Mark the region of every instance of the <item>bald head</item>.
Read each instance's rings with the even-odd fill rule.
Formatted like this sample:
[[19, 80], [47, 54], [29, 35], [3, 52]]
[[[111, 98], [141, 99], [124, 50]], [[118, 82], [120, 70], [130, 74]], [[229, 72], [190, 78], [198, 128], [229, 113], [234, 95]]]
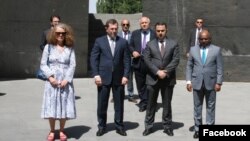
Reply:
[[199, 34], [199, 39], [200, 45], [204, 47], [210, 44], [211, 42], [211, 35], [208, 30], [202, 30]]

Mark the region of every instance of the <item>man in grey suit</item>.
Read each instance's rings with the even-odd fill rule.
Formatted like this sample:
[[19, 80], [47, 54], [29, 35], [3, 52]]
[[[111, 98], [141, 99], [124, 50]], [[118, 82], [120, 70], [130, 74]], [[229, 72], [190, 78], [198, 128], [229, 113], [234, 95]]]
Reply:
[[157, 38], [149, 42], [148, 43], [144, 52], [144, 60], [147, 67], [148, 71], [146, 78], [147, 89], [148, 95], [148, 102], [146, 114], [145, 119], [145, 129], [142, 136], [146, 136], [152, 133], [153, 124], [156, 110], [159, 91], [161, 91], [161, 94], [163, 106], [162, 120], [163, 124], [164, 132], [165, 133], [170, 136], [173, 136], [172, 121], [172, 111], [171, 104], [173, 92], [174, 87], [176, 83], [176, 69], [179, 63], [180, 58], [179, 51], [179, 47], [176, 41], [171, 39], [166, 36], [167, 32], [167, 24], [163, 22], [159, 22], [155, 24], [155, 29]]
[[190, 93], [193, 89], [194, 112], [195, 132], [193, 138], [199, 138], [199, 125], [202, 125], [202, 114], [203, 100], [205, 97], [206, 105], [206, 125], [215, 125], [215, 112], [216, 96], [216, 92], [220, 91], [223, 80], [223, 60], [221, 52], [221, 48], [212, 44], [211, 43], [211, 34], [206, 30], [202, 30], [199, 35], [199, 45], [194, 45], [196, 46], [191, 47], [188, 58], [186, 70], [187, 89]]

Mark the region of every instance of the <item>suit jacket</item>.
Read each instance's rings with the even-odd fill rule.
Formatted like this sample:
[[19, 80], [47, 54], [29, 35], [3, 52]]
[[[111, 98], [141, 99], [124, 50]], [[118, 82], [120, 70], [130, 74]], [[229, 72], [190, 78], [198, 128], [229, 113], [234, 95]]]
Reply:
[[163, 69], [167, 71], [169, 75], [169, 76], [163, 80], [167, 82], [165, 84], [168, 86], [172, 86], [176, 84], [176, 69], [179, 63], [180, 58], [179, 47], [176, 41], [172, 40], [173, 39], [166, 38], [165, 47], [165, 52], [163, 58], [161, 55], [158, 43], [158, 39], [155, 39], [149, 42], [148, 43], [144, 52], [144, 61], [147, 66], [149, 71], [146, 77], [146, 84], [151, 85], [155, 85], [157, 82], [159, 80], [157, 75], [156, 74], [159, 69], [163, 70]]
[[[133, 51], [137, 51], [137, 52], [141, 53], [141, 45], [142, 47], [141, 42], [142, 41], [141, 32], [142, 32], [141, 29], [139, 29], [134, 31], [133, 30], [131, 37], [129, 48], [131, 53], [133, 53]], [[141, 58], [141, 57], [137, 58], [133, 58], [133, 63], [132, 63], [134, 68], [140, 68]], [[150, 30], [150, 40], [154, 39], [156, 36], [156, 34], [154, 30], [150, 29], [149, 32]]]
[[223, 60], [221, 52], [221, 48], [212, 44], [211, 43], [208, 47], [208, 51], [206, 61], [204, 65], [202, 63], [200, 52], [200, 48], [199, 46], [195, 46], [191, 48], [189, 53], [190, 53], [187, 63], [186, 72], [186, 79], [187, 81], [191, 81], [193, 88], [193, 89], [200, 90], [203, 83], [204, 81], [205, 88], [208, 90], [213, 90], [215, 86], [216, 82], [218, 84], [222, 84], [223, 80]]
[[[190, 32], [189, 42], [186, 52], [188, 53], [189, 52], [191, 47], [194, 46], [195, 46], [196, 36], [196, 29], [198, 28], [193, 28]], [[202, 30], [207, 30], [207, 28], [203, 27]]]
[[126, 40], [118, 36], [116, 38], [116, 43], [115, 47], [114, 58], [112, 55], [107, 35], [106, 35], [96, 39], [94, 46], [91, 52], [90, 61], [93, 76], [100, 75], [103, 85], [107, 85], [111, 84], [111, 82], [116, 85], [121, 85], [122, 76], [128, 78], [129, 73], [130, 69], [130, 63], [131, 61], [128, 46], [128, 44]]
[[42, 51], [43, 51], [44, 48], [47, 43], [47, 39], [46, 38], [48, 33], [50, 32], [51, 28], [48, 29], [44, 31], [43, 32], [41, 39], [41, 43], [40, 46], [39, 46]]
[[[128, 41], [127, 39], [128, 43], [129, 45], [130, 43], [131, 37], [131, 33], [132, 32], [128, 31]], [[118, 36], [122, 37], [123, 39], [123, 31], [119, 31], [121, 32], [118, 32]]]

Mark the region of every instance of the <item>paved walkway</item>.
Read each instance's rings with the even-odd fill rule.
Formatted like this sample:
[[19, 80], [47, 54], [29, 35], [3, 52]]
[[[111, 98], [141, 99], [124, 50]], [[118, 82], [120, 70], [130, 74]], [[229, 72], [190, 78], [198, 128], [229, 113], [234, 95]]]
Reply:
[[[69, 137], [68, 141], [73, 141], [77, 140], [82, 141], [108, 141], [112, 140], [117, 141], [164, 141], [168, 140], [175, 141], [193, 141], [193, 132], [189, 132], [189, 127], [193, 125], [193, 113], [192, 94], [187, 92], [185, 88], [185, 81], [179, 80], [175, 88], [172, 102], [174, 127], [174, 136], [170, 137], [162, 132], [161, 118], [162, 110], [160, 96], [159, 99], [159, 109], [156, 115], [155, 124], [153, 133], [145, 137], [141, 135], [144, 129], [144, 122], [145, 112], [142, 113], [138, 112], [138, 107], [133, 103], [125, 101], [125, 114], [124, 120], [126, 129], [128, 136], [124, 137], [116, 134], [113, 119], [114, 114], [113, 109], [113, 103], [109, 103], [107, 133], [101, 137], [96, 137], [97, 125], [96, 109], [97, 103], [97, 99], [96, 88], [92, 79], [88, 78], [74, 79], [76, 94], [77, 119], [68, 121], [66, 124], [66, 131]], [[0, 80], [0, 141], [20, 141], [44, 141], [49, 131], [49, 125], [47, 121], [40, 118], [40, 114], [42, 101], [42, 95], [44, 84], [44, 82], [36, 79], [23, 79], [19, 80]], [[250, 124], [250, 110], [249, 105], [250, 95], [250, 83], [237, 83], [225, 82], [222, 88], [222, 91], [218, 93], [216, 115], [216, 124]]]

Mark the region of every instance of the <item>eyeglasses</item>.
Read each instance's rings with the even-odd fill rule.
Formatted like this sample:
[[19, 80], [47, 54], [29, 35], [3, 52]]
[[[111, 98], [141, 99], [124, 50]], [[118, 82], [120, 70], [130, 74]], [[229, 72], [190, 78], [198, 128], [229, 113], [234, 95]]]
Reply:
[[195, 23], [204, 23], [202, 21], [198, 21]]
[[129, 24], [122, 24], [122, 26], [129, 26]]
[[66, 32], [55, 32], [57, 36], [61, 35], [65, 36], [66, 34]]

